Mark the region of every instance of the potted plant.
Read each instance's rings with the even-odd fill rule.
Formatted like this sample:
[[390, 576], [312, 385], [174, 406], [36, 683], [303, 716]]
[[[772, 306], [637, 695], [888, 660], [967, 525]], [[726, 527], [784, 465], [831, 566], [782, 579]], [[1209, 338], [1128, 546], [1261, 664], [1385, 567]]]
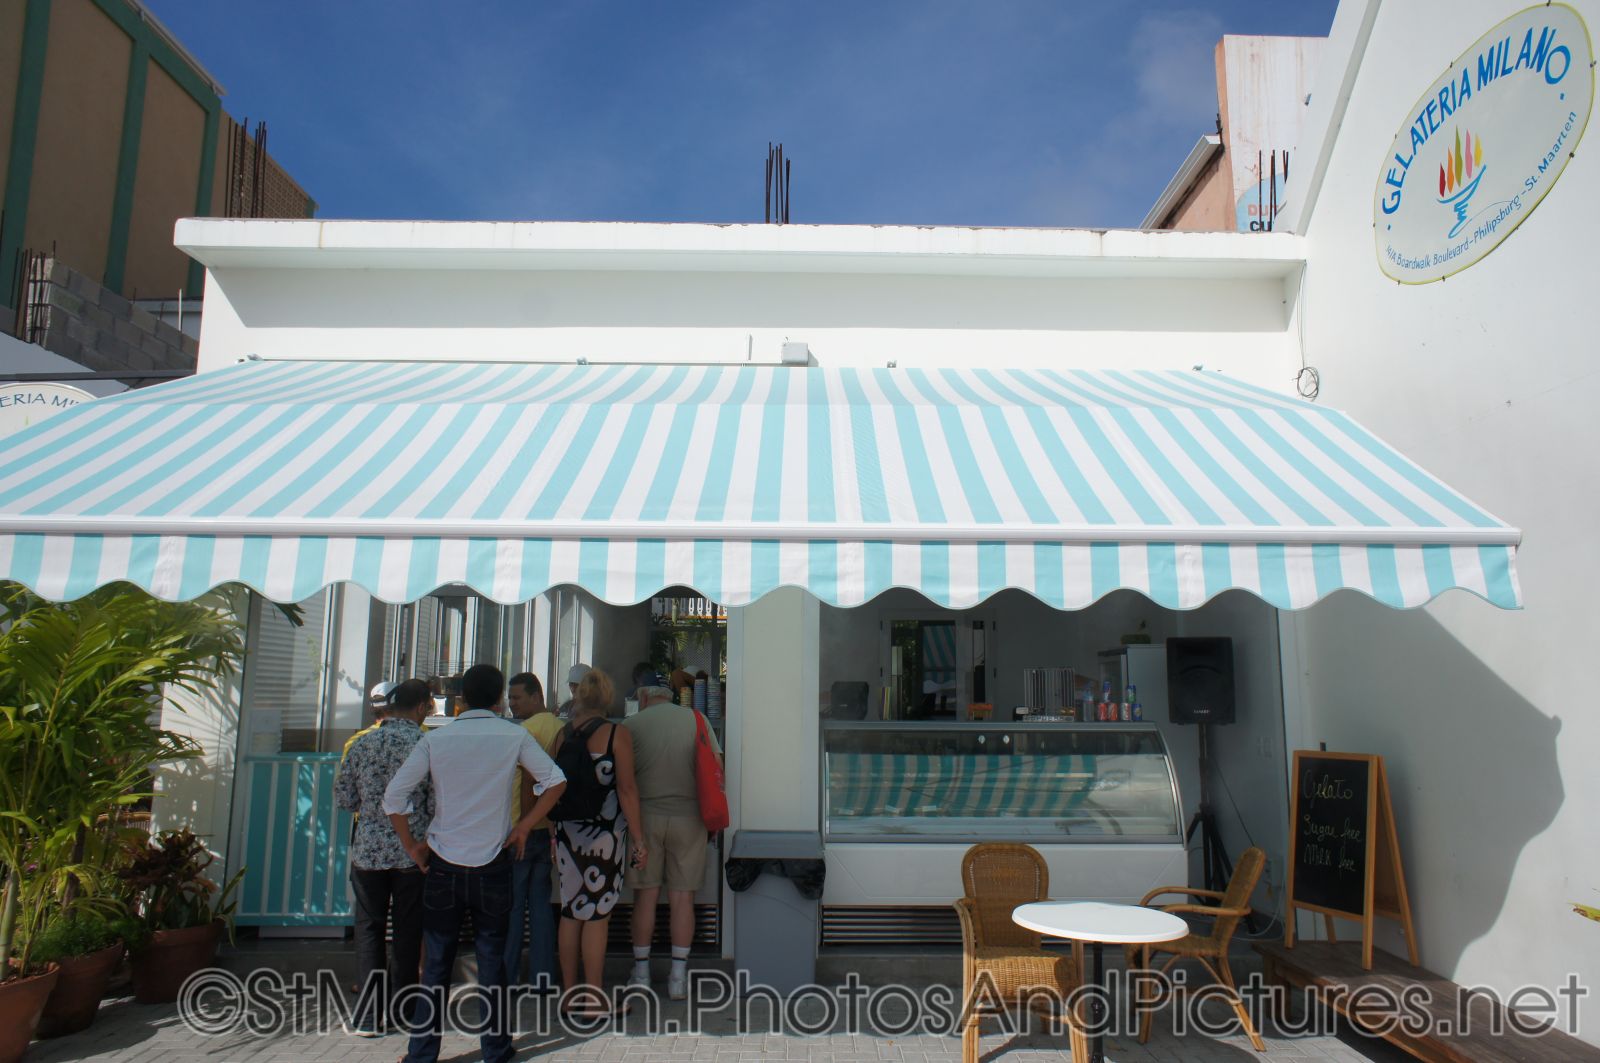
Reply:
[[131, 943], [134, 997], [143, 1004], [175, 1001], [183, 982], [192, 974], [209, 966], [214, 958], [223, 932], [228, 929], [235, 904], [232, 895], [243, 873], [243, 868], [220, 888], [205, 872], [215, 857], [188, 828], [164, 832], [133, 853], [118, 874], [136, 896], [142, 933]]
[[[36, 961], [25, 946], [5, 956], [0, 972], [0, 1063], [14, 1063], [21, 1058], [34, 1034], [46, 1001], [58, 977], [58, 968], [53, 964]], [[36, 911], [46, 884], [31, 851], [25, 849], [20, 857], [8, 863], [3, 904], [0, 910], [0, 929], [20, 930], [25, 941], [37, 924]]]
[[20, 1060], [33, 1036], [47, 999], [59, 975], [55, 966], [35, 967], [22, 967], [13, 963], [11, 976], [0, 982], [0, 1063], [15, 1063]]
[[45, 926], [31, 945], [34, 962], [54, 963], [58, 969], [58, 976], [46, 1002], [38, 1023], [37, 1035], [43, 1039], [81, 1031], [92, 1023], [110, 977], [122, 959], [125, 939], [131, 932], [123, 919], [108, 918], [99, 912], [67, 912]]
[[0, 910], [0, 1040], [0, 1063], [20, 1055], [56, 976], [56, 966], [43, 967], [31, 953], [51, 921], [106, 892], [108, 869], [93, 858], [93, 838], [101, 823], [115, 822], [115, 812], [149, 795], [152, 764], [199, 752], [190, 740], [151, 725], [166, 686], [196, 692], [213, 689], [243, 653], [239, 625], [221, 594], [191, 603], [164, 603], [130, 586], [109, 586], [69, 603], [50, 603], [16, 584], [0, 583]]

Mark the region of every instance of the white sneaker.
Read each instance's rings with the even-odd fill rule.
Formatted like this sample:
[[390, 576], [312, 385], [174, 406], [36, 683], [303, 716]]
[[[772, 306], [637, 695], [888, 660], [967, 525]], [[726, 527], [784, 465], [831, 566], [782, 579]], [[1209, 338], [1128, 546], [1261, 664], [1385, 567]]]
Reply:
[[686, 971], [683, 975], [669, 974], [667, 995], [670, 1000], [683, 1000], [687, 998], [687, 976]]
[[632, 986], [644, 987], [648, 988], [651, 984], [651, 979], [647, 970], [643, 972], [635, 969], [628, 979], [627, 985]]

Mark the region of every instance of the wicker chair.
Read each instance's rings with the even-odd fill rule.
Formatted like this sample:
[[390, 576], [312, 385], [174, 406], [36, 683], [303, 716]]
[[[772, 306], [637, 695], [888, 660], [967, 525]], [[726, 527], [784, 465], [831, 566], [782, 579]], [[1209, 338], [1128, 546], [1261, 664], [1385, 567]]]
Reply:
[[[965, 896], [955, 903], [963, 935], [963, 1063], [976, 1063], [978, 1056], [980, 1011], [974, 993], [980, 978], [987, 980], [986, 995], [992, 991], [1002, 1005], [1026, 1003], [1039, 1008], [1046, 1003], [1027, 990], [1047, 989], [1065, 999], [1077, 983], [1077, 946], [1072, 957], [1042, 949], [1040, 935], [1012, 922], [1012, 911], [1021, 904], [1048, 899], [1048, 869], [1041, 855], [1029, 846], [1016, 844], [978, 844], [963, 855], [961, 873]], [[1087, 1041], [1077, 1024], [1071, 1024], [1073, 1059], [1088, 1059]]]
[[[1242, 853], [1225, 892], [1177, 887], [1165, 887], [1150, 891], [1140, 903], [1148, 906], [1155, 898], [1169, 894], [1181, 894], [1200, 898], [1211, 903], [1176, 903], [1155, 905], [1163, 910], [1185, 916], [1200, 916], [1213, 920], [1208, 934], [1191, 933], [1174, 941], [1132, 946], [1128, 948], [1130, 968], [1151, 969], [1154, 956], [1159, 953], [1173, 954], [1158, 970], [1163, 974], [1181, 959], [1196, 959], [1218, 981], [1231, 990], [1231, 1002], [1256, 1051], [1265, 1051], [1265, 1045], [1253, 1025], [1238, 993], [1228, 959], [1229, 943], [1240, 921], [1251, 912], [1249, 900], [1264, 870], [1267, 855], [1260, 848], [1252, 847]], [[1146, 1009], [1141, 1024], [1140, 1043], [1148, 1041], [1153, 1016], [1151, 1010]]]

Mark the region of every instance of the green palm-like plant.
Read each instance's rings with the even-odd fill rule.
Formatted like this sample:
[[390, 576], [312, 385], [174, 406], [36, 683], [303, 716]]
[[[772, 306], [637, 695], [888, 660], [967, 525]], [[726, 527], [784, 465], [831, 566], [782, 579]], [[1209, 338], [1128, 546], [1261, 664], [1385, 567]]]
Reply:
[[0, 868], [7, 891], [0, 915], [0, 973], [15, 959], [18, 969], [27, 969], [30, 940], [63, 903], [81, 903], [109, 884], [107, 869], [85, 859], [85, 840], [101, 820], [151, 794], [151, 765], [199, 753], [195, 743], [150, 722], [166, 687], [196, 693], [213, 689], [233, 668], [244, 650], [242, 634], [227, 597], [219, 592], [189, 603], [166, 603], [126, 585], [108, 586], [70, 603], [49, 603], [16, 584], [0, 584]]

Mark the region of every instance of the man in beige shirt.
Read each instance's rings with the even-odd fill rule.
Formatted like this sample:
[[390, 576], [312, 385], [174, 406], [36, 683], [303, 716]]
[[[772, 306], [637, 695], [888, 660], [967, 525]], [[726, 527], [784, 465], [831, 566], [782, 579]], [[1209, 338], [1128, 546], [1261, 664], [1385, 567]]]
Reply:
[[[708, 836], [700, 814], [695, 770], [696, 712], [689, 707], [673, 703], [672, 694], [649, 664], [640, 664], [632, 673], [641, 711], [624, 722], [633, 740], [636, 779], [639, 791], [646, 861], [643, 867], [627, 869], [626, 880], [633, 893], [632, 936], [635, 964], [630, 984], [650, 984], [649, 957], [660, 890], [666, 888], [670, 911], [671, 965], [668, 983], [669, 999], [684, 999], [687, 988], [687, 962], [694, 931], [693, 899], [704, 880]], [[708, 730], [713, 748], [721, 755], [714, 733]]]

